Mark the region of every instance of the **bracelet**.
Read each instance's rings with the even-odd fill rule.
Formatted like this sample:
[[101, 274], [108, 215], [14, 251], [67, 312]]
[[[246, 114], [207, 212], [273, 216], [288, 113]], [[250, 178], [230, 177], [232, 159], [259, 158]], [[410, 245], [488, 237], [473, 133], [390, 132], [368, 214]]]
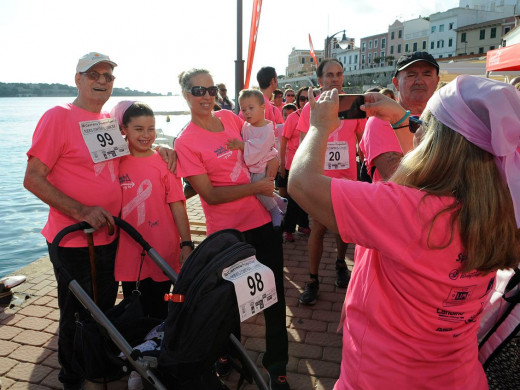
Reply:
[[407, 110], [403, 117], [397, 122], [391, 125], [393, 129], [395, 129], [402, 123], [410, 116], [410, 110]]
[[406, 128], [410, 126], [408, 125], [401, 125], [403, 126], [395, 127], [391, 127], [395, 130], [403, 128]]
[[185, 246], [189, 246], [193, 251], [194, 247], [194, 242], [192, 241], [182, 241], [180, 244], [180, 249], [181, 249]]

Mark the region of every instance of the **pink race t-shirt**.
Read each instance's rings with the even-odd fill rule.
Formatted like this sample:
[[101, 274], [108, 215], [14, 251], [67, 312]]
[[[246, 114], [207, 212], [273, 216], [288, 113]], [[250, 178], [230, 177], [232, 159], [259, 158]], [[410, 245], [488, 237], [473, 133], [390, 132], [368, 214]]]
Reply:
[[[368, 119], [362, 139], [359, 146], [364, 155], [365, 161], [369, 174], [374, 166], [373, 162], [375, 158], [385, 153], [392, 152], [403, 153], [394, 131], [388, 121], [384, 121], [376, 117], [372, 117]], [[382, 179], [380, 173], [375, 169], [373, 177], [373, 181], [381, 181]]]
[[283, 116], [281, 110], [274, 106], [270, 100], [271, 99], [264, 94], [265, 110], [265, 119], [269, 120], [275, 124], [282, 124], [284, 123]]
[[251, 173], [265, 173], [267, 162], [278, 156], [278, 150], [274, 147], [275, 141], [275, 137], [274, 126], [272, 122], [268, 121], [266, 125], [260, 127], [256, 127], [247, 122], [244, 122], [241, 133], [244, 141], [244, 152], [243, 154], [244, 160], [248, 168]]
[[470, 389], [474, 390], [487, 389], [487, 380], [478, 358], [477, 332], [483, 306], [493, 286], [495, 273], [484, 275], [477, 271], [461, 273], [461, 265], [466, 260], [456, 225], [452, 242], [442, 249], [432, 249], [431, 246], [441, 246], [449, 241], [449, 213], [440, 213], [430, 233], [430, 222], [437, 213], [454, 202], [452, 197], [425, 196], [425, 192], [391, 183], [371, 183], [332, 180], [331, 197], [340, 235], [344, 242], [353, 242], [368, 248], [356, 259], [344, 306], [343, 341], [341, 375], [335, 386], [336, 390], [353, 389]]
[[287, 144], [285, 158], [285, 168], [289, 171], [292, 164], [293, 159], [300, 142], [300, 132], [296, 129], [300, 116], [299, 110], [290, 114], [286, 119], [283, 129], [282, 136], [287, 139]]
[[[138, 231], [143, 237], [178, 274], [179, 270], [180, 238], [169, 204], [179, 201], [185, 201], [181, 180], [168, 170], [166, 165], [158, 153], [154, 152], [152, 156], [139, 158], [131, 156], [123, 156], [120, 166], [119, 182], [121, 187], [123, 199], [121, 217]], [[115, 266], [115, 279], [119, 281], [137, 281], [141, 260], [142, 247], [125, 232], [121, 232], [117, 252]], [[139, 279], [151, 278], [155, 281], [165, 281], [169, 280], [150, 257], [146, 254]]]
[[[334, 132], [329, 135], [327, 149], [325, 157], [324, 174], [329, 177], [342, 178], [353, 180], [357, 180], [356, 145], [356, 134], [361, 134], [364, 128], [365, 120], [342, 120], [340, 126]], [[307, 103], [302, 110], [297, 126], [297, 130], [306, 134], [310, 127], [310, 105]]]
[[[186, 178], [193, 176], [207, 174], [214, 187], [250, 184], [250, 175], [240, 150], [228, 150], [225, 145], [229, 139], [242, 139], [240, 132], [243, 124], [242, 120], [230, 111], [221, 110], [213, 113], [221, 120], [225, 130], [221, 132], [212, 132], [204, 129], [190, 122], [175, 142], [175, 148], [178, 157], [177, 174]], [[230, 228], [245, 231], [261, 226], [271, 221], [271, 217], [255, 196], [251, 195], [233, 201], [219, 204], [208, 204], [201, 196], [201, 202], [206, 218], [207, 233], [210, 234], [219, 230]]]
[[[75, 200], [88, 206], [101, 206], [113, 215], [118, 216], [121, 208], [121, 193], [118, 182], [119, 164], [119, 158], [98, 163], [94, 163], [81, 133], [80, 122], [110, 118], [108, 113], [93, 113], [82, 109], [71, 104], [66, 104], [62, 106], [57, 106], [47, 111], [40, 120], [33, 135], [32, 145], [27, 153], [28, 157], [36, 157], [50, 170], [47, 180], [60, 191]], [[56, 234], [64, 228], [80, 222], [50, 206], [47, 223], [41, 232], [48, 242], [52, 242]], [[60, 241], [60, 246], [67, 247], [87, 247], [87, 241], [86, 236], [81, 230], [67, 235]], [[105, 245], [111, 243], [118, 235], [109, 236], [107, 229], [103, 228], [94, 232], [94, 245]]]

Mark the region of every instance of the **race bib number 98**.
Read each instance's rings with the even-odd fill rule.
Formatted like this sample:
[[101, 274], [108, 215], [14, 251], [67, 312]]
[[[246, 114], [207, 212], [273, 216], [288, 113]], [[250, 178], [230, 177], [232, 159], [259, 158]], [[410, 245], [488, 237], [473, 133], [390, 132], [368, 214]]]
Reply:
[[276, 286], [272, 270], [259, 262], [253, 255], [232, 265], [222, 271], [222, 278], [226, 280], [231, 281], [234, 285], [238, 303], [241, 322], [264, 310], [277, 302]]
[[105, 161], [130, 154], [127, 143], [122, 136], [116, 119], [110, 118], [106, 118], [104, 119], [80, 122], [80, 130], [94, 163]]

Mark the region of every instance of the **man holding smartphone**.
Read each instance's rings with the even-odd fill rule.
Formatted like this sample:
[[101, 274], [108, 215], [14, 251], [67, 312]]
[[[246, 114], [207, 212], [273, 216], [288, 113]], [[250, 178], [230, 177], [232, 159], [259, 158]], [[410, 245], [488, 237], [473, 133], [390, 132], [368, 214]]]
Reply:
[[[341, 120], [341, 125], [329, 136], [324, 170], [326, 175], [330, 177], [357, 180], [356, 145], [361, 138], [366, 121], [366, 119], [354, 120]], [[313, 220], [311, 233], [309, 237], [308, 247], [309, 255], [310, 281], [306, 283], [305, 288], [299, 299], [302, 304], [309, 305], [315, 304], [319, 293], [319, 287], [318, 270], [323, 250], [323, 243], [326, 227], [317, 221]], [[317, 68], [318, 81], [323, 91], [327, 91], [335, 88], [341, 93], [344, 77], [342, 63], [335, 59], [324, 59]], [[345, 256], [348, 244], [343, 242], [336, 233], [337, 256], [336, 265], [336, 277], [335, 286], [343, 288], [347, 288], [350, 278], [350, 273], [345, 262]], [[301, 140], [308, 131], [310, 126], [310, 107], [307, 103], [302, 112], [297, 127], [301, 134]]]
[[[401, 106], [410, 111], [412, 115], [421, 115], [427, 102], [436, 90], [439, 80], [439, 66], [435, 59], [428, 52], [416, 52], [401, 56], [397, 61], [395, 74], [393, 78], [393, 84], [399, 93], [398, 100]], [[364, 155], [368, 171], [374, 181], [387, 181], [397, 168], [403, 155], [399, 142], [390, 123], [372, 116], [367, 122], [360, 147]], [[410, 133], [410, 144], [414, 135]]]

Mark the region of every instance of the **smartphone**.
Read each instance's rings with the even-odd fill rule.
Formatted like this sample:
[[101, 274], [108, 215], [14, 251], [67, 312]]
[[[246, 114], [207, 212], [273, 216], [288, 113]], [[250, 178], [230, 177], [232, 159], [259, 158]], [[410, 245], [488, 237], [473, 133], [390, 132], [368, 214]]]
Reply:
[[361, 119], [366, 118], [366, 112], [361, 110], [360, 106], [364, 104], [364, 94], [339, 94], [339, 104], [338, 117], [341, 119]]

